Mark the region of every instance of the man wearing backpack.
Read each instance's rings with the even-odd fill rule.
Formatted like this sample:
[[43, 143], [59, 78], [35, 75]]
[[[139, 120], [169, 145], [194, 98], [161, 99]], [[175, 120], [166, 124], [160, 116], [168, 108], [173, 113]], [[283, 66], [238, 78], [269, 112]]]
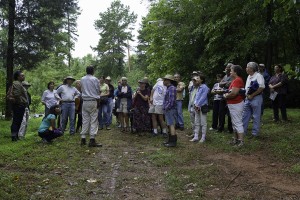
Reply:
[[13, 84], [9, 92], [11, 93], [9, 95], [12, 102], [13, 118], [11, 128], [11, 133], [12, 141], [16, 141], [20, 138], [18, 138], [18, 133], [22, 122], [26, 107], [28, 107], [28, 98], [26, 89], [23, 87], [22, 83], [25, 79], [25, 75], [20, 71], [19, 70], [15, 72], [13, 76], [14, 80]]

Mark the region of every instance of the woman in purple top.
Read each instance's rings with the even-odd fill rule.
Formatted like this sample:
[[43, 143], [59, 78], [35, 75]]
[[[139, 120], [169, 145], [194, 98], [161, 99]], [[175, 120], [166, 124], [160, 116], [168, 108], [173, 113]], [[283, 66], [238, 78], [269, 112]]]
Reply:
[[136, 92], [133, 96], [133, 129], [137, 132], [150, 131], [151, 129], [150, 116], [148, 112], [149, 108], [149, 103], [150, 91], [146, 87], [147, 82], [144, 80], [139, 80], [138, 83], [139, 83], [139, 87]]

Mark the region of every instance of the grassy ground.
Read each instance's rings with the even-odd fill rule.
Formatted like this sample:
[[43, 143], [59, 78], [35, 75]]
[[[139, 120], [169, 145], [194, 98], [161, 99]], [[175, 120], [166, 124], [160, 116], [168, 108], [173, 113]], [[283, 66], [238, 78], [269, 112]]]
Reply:
[[[48, 145], [42, 143], [36, 132], [42, 118], [31, 119], [26, 139], [14, 143], [10, 142], [10, 122], [0, 120], [0, 199], [230, 199], [256, 199], [257, 195], [269, 197], [276, 199], [283, 196], [275, 196], [283, 194], [287, 197], [294, 195], [300, 197], [296, 188], [293, 193], [280, 189], [282, 192], [265, 194], [269, 190], [260, 191], [261, 185], [249, 188], [234, 196], [230, 196], [236, 189], [229, 190], [234, 181], [232, 177], [241, 176], [240, 180], [248, 175], [242, 171], [242, 175], [236, 170], [232, 170], [236, 160], [229, 160], [233, 158], [240, 158], [249, 161], [249, 166], [253, 163], [265, 163], [271, 171], [265, 174], [277, 176], [288, 179], [292, 177], [299, 179], [300, 175], [300, 122], [299, 109], [289, 109], [288, 113], [291, 121], [287, 123], [271, 123], [272, 115], [271, 110], [267, 110], [264, 116], [261, 137], [257, 139], [245, 139], [246, 144], [242, 149], [233, 148], [227, 144], [231, 137], [229, 133], [208, 132], [208, 141], [204, 144], [196, 144], [189, 142], [185, 135], [190, 133], [190, 128], [183, 131], [178, 131], [179, 140], [178, 147], [170, 149], [162, 147], [163, 138], [159, 137], [153, 138], [146, 136], [141, 137], [130, 133], [124, 134], [114, 127], [111, 131], [103, 131], [97, 136], [97, 140], [102, 142], [104, 146], [99, 148], [80, 147], [80, 135], [71, 136], [67, 134]], [[186, 124], [188, 124], [188, 112], [185, 113]], [[208, 118], [210, 122], [212, 112], [210, 112]], [[246, 166], [240, 164], [237, 168]], [[238, 185], [242, 187], [242, 183]]]

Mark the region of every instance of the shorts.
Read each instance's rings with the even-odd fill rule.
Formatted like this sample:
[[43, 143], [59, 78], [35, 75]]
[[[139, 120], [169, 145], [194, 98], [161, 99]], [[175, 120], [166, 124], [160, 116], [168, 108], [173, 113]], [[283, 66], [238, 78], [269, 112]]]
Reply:
[[176, 123], [177, 112], [176, 108], [173, 108], [167, 111], [165, 111], [165, 117], [166, 123], [168, 126], [173, 125], [177, 124]]
[[163, 106], [161, 105], [150, 105], [150, 107], [148, 113], [153, 114], [160, 114], [160, 115], [164, 114], [163, 110]]
[[117, 108], [116, 112], [123, 113], [128, 113], [127, 104], [127, 98], [122, 98], [120, 101], [120, 105], [118, 109]]

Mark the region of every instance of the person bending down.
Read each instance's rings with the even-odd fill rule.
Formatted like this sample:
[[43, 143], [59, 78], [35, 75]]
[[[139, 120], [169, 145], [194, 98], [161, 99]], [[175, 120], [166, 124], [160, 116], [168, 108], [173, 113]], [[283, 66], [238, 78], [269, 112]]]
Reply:
[[59, 105], [55, 105], [50, 108], [49, 113], [42, 121], [42, 122], [38, 130], [38, 135], [42, 138], [43, 142], [49, 143], [54, 139], [63, 135], [63, 134], [61, 130], [56, 128], [56, 116], [60, 114], [60, 109]]

